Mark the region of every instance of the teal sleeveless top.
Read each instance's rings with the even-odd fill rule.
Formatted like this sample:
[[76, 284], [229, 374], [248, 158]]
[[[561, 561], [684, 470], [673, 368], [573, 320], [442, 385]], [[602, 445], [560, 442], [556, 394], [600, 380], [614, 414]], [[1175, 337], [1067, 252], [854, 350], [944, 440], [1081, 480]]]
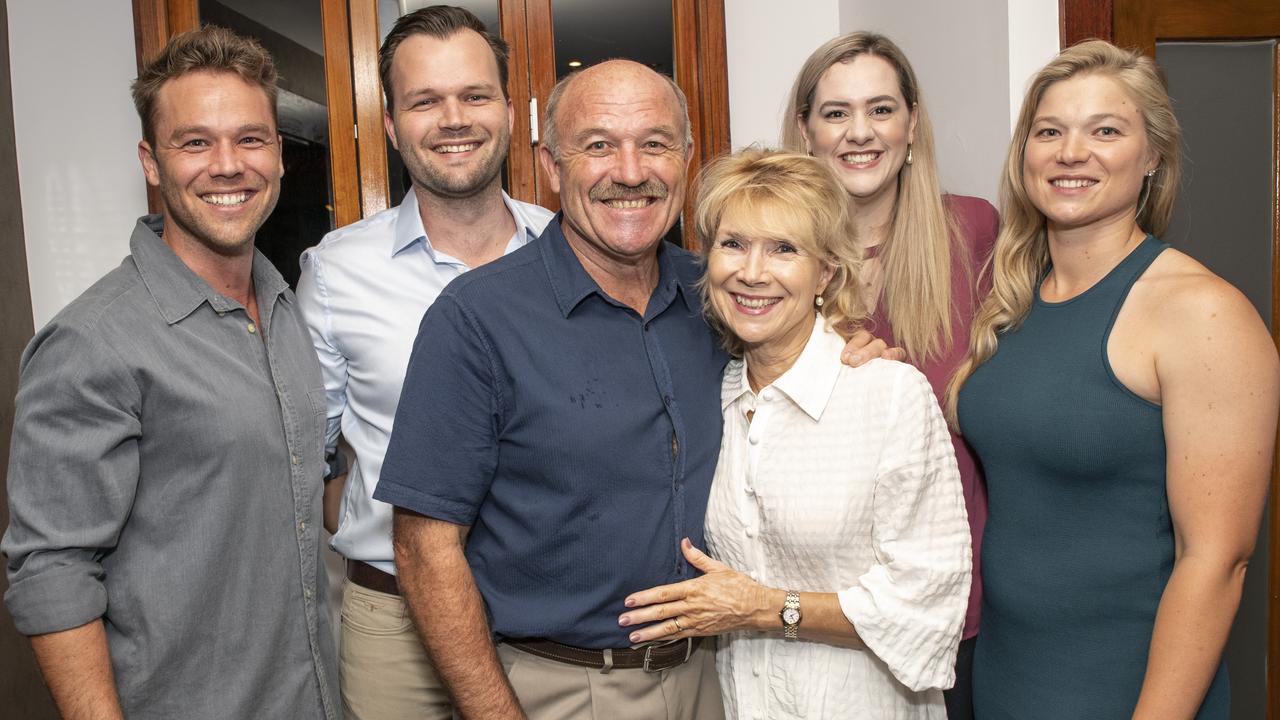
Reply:
[[[958, 410], [962, 432], [978, 454], [988, 482], [989, 515], [983, 545], [984, 599], [973, 674], [974, 716], [980, 720], [1103, 720], [1131, 718], [1142, 685], [1157, 608], [1173, 566], [1175, 546], [1166, 490], [1166, 457], [1161, 408], [1135, 395], [1116, 379], [1106, 353], [1112, 326], [1134, 282], [1167, 246], [1150, 235], [1104, 278], [1077, 297], [1058, 303], [1043, 302], [1038, 293], [1024, 324], [1000, 336], [997, 353], [973, 373], [960, 394]], [[1227, 718], [1230, 703], [1225, 667], [1221, 664], [1197, 718]]]

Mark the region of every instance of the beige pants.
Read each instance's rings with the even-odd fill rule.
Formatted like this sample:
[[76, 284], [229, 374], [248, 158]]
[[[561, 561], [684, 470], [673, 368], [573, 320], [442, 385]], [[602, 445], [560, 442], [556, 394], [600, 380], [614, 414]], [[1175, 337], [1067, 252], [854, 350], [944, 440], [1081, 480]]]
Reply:
[[498, 645], [498, 654], [518, 698], [530, 720], [723, 720], [724, 712], [714, 660], [713, 642], [707, 638], [684, 665], [650, 674], [641, 669], [615, 669], [608, 673], [541, 658], [503, 644]]
[[449, 720], [452, 716], [452, 706], [447, 693], [430, 663], [402, 599], [396, 596], [370, 590], [345, 580], [343, 590], [339, 668], [342, 699], [346, 720]]

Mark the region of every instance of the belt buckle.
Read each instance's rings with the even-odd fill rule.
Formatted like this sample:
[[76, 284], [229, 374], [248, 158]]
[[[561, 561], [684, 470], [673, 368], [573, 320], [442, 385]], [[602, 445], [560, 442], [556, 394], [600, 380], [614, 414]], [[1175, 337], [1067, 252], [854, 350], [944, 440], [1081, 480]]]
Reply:
[[691, 656], [692, 650], [692, 637], [668, 641], [664, 643], [652, 644], [646, 646], [642, 668], [647, 673], [660, 672], [663, 668], [655, 669], [651, 667], [651, 651], [656, 648], [664, 648], [669, 647], [677, 643], [685, 643], [685, 657], [679, 662], [669, 667], [675, 667], [688, 661]]

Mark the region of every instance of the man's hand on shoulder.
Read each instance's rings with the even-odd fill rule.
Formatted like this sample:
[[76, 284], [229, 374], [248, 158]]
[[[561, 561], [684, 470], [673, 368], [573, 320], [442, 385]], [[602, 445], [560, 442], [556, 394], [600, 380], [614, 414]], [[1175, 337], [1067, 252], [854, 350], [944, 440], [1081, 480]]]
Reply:
[[867, 330], [859, 327], [849, 339], [841, 353], [841, 362], [851, 367], [858, 367], [875, 358], [880, 358], [901, 361], [906, 361], [906, 354], [905, 349], [898, 347], [890, 348], [884, 340], [875, 337]]

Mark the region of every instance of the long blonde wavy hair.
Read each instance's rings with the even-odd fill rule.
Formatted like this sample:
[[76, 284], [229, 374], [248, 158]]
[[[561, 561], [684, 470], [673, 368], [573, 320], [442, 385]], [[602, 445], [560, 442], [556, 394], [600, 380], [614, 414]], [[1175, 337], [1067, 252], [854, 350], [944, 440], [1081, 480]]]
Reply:
[[[809, 255], [833, 268], [833, 276], [820, 296], [824, 299], [820, 310], [826, 324], [847, 340], [868, 314], [859, 279], [861, 252], [857, 244], [848, 242], [852, 230], [848, 210], [847, 193], [828, 165], [808, 155], [751, 147], [729, 156], [722, 157], [705, 166], [699, 176], [694, 223], [706, 264], [724, 216], [733, 215], [736, 224], [748, 235], [766, 234], [779, 225], [791, 232], [787, 239]], [[705, 318], [730, 354], [740, 358], [745, 348], [711, 303], [708, 277], [705, 271], [698, 284]]]
[[[881, 299], [894, 336], [912, 361], [920, 363], [937, 357], [951, 347], [953, 307], [951, 286], [953, 245], [958, 239], [955, 220], [945, 209], [939, 182], [931, 121], [913, 68], [899, 47], [883, 35], [867, 32], [854, 32], [833, 38], [813, 52], [801, 69], [795, 81], [783, 119], [782, 146], [790, 151], [807, 152], [800, 127], [809, 120], [816, 88], [822, 75], [836, 63], [846, 63], [863, 54], [881, 57], [894, 68], [905, 103], [916, 111], [917, 121], [912, 149], [913, 164], [904, 164], [898, 174], [897, 194], [890, 231], [880, 250], [885, 278]], [[967, 281], [972, 282], [975, 268], [968, 268]]]
[[1179, 188], [1181, 161], [1181, 132], [1170, 102], [1165, 77], [1154, 61], [1135, 51], [1121, 49], [1105, 41], [1091, 39], [1064, 50], [1035, 76], [1024, 98], [1002, 173], [1000, 197], [1004, 221], [995, 246], [992, 290], [982, 304], [972, 326], [969, 355], [950, 381], [946, 397], [946, 414], [953, 428], [958, 428], [957, 405], [959, 391], [972, 372], [996, 353], [999, 334], [1017, 328], [1031, 310], [1038, 283], [1048, 270], [1050, 261], [1045, 217], [1033, 203], [1024, 184], [1024, 155], [1036, 112], [1047, 89], [1055, 83], [1083, 74], [1101, 74], [1118, 82], [1136, 104], [1143, 119], [1149, 148], [1160, 159], [1153, 176], [1147, 178], [1136, 202], [1137, 224], [1143, 231], [1159, 236], [1167, 230]]

